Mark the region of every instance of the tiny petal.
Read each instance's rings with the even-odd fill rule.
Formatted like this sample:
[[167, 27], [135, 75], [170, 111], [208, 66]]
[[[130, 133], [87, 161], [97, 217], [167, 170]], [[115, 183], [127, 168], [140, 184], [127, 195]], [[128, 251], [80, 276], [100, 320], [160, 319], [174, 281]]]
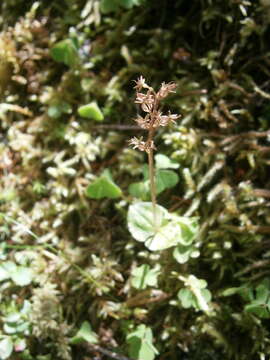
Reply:
[[135, 120], [136, 123], [143, 129], [149, 129], [150, 127], [150, 118], [148, 113], [145, 118], [144, 118], [140, 116], [138, 116]]
[[162, 99], [168, 96], [169, 93], [173, 93], [176, 91], [174, 91], [177, 86], [176, 83], [170, 82], [172, 83], [167, 83], [167, 84], [163, 82], [160, 88], [160, 89], [157, 94], [158, 98]]
[[146, 79], [142, 77], [144, 76], [141, 76], [135, 81], [136, 85], [135, 84], [134, 88], [139, 91], [143, 88], [148, 88], [150, 87], [146, 84], [145, 80]]
[[141, 107], [144, 112], [151, 112], [152, 109], [154, 104], [155, 99], [151, 92], [151, 90], [149, 90], [148, 89], [147, 94], [139, 93], [136, 94], [136, 98], [135, 103], [141, 104]]
[[133, 147], [133, 149], [137, 149], [137, 148], [141, 151], [146, 151], [146, 144], [143, 140], [142, 142], [142, 137], [139, 139], [135, 137], [134, 137], [128, 141], [129, 145], [132, 145]]

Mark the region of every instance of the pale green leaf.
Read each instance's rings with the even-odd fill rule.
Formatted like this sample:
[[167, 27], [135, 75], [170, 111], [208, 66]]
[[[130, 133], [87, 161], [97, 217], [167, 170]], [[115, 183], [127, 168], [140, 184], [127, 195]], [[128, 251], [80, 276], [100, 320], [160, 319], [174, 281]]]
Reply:
[[138, 289], [144, 289], [148, 286], [156, 286], [157, 284], [157, 278], [159, 273], [159, 269], [151, 269], [149, 265], [145, 264], [144, 264], [139, 267], [135, 268], [132, 272], [132, 276], [131, 281], [132, 286]]
[[90, 323], [86, 321], [84, 321], [81, 326], [81, 327], [75, 336], [71, 339], [71, 343], [74, 344], [76, 344], [86, 341], [90, 343], [95, 344], [98, 342], [98, 338], [96, 333], [92, 330]]
[[11, 337], [6, 337], [1, 340], [0, 341], [0, 359], [3, 360], [8, 359], [10, 356], [13, 350], [13, 343]]
[[66, 39], [57, 43], [51, 48], [50, 53], [53, 59], [58, 62], [61, 62], [69, 66], [71, 66], [75, 65], [78, 61], [79, 60], [78, 53], [77, 49], [74, 43], [71, 39]]
[[188, 288], [182, 289], [178, 292], [178, 297], [181, 302], [183, 307], [193, 307], [199, 310], [206, 311], [210, 309], [208, 304], [211, 299], [211, 295], [210, 290], [206, 289], [207, 283], [205, 280], [196, 278], [194, 275], [190, 275], [184, 279], [185, 284]]
[[244, 307], [244, 310], [247, 312], [252, 313], [256, 315], [261, 318], [270, 318], [270, 309], [268, 305], [266, 304], [259, 304], [255, 302], [254, 302], [250, 304], [249, 304]]
[[86, 118], [92, 119], [98, 122], [100, 122], [104, 120], [104, 118], [103, 114], [100, 109], [97, 103], [95, 102], [91, 102], [91, 103], [81, 106], [78, 108], [78, 112], [81, 117]]
[[168, 157], [165, 155], [161, 154], [157, 154], [156, 156], [155, 154], [155, 160], [156, 168], [159, 169], [175, 169], [179, 168], [180, 165], [176, 162], [172, 160]]
[[147, 327], [143, 324], [141, 324], [132, 332], [127, 336], [127, 340], [129, 347], [129, 356], [135, 359], [142, 360], [153, 360], [158, 353], [157, 349], [156, 349], [152, 343], [153, 339], [152, 330], [148, 327]]
[[192, 248], [188, 246], [187, 247], [180, 244], [176, 246], [173, 252], [173, 255], [177, 262], [181, 264], [183, 264], [188, 261], [189, 258], [191, 254], [192, 250]]
[[114, 183], [112, 179], [108, 174], [109, 173], [105, 172], [103, 174], [87, 187], [86, 191], [86, 195], [90, 198], [97, 199], [106, 198], [110, 198], [114, 199], [119, 197], [123, 194], [122, 193], [121, 189]]
[[177, 183], [178, 183], [179, 179], [178, 175], [174, 172], [170, 170], [160, 170], [156, 171], [156, 184], [157, 194], [159, 194], [165, 190], [166, 189], [174, 187]]
[[197, 220], [193, 218], [181, 217], [174, 214], [170, 214], [166, 209], [158, 205], [155, 208], [155, 218], [152, 203], [148, 202], [139, 202], [130, 206], [128, 212], [128, 226], [129, 230], [135, 239], [138, 241], [144, 242], [146, 246], [150, 250], [163, 250], [179, 244], [187, 245], [191, 244], [197, 233], [198, 227]]
[[155, 211], [155, 215], [154, 217], [152, 203], [148, 202], [140, 202], [134, 204], [129, 207], [128, 214], [128, 226], [129, 230], [133, 236], [137, 241], [144, 242], [146, 246], [150, 250], [161, 250], [166, 249], [177, 244], [177, 239], [176, 232], [179, 230], [169, 220], [169, 215], [168, 211], [164, 208], [156, 204]]
[[185, 288], [183, 289], [181, 289], [178, 293], [178, 297], [181, 302], [182, 306], [185, 308], [189, 308], [193, 306], [194, 306], [194, 296], [190, 290]]
[[173, 214], [171, 214], [172, 221], [178, 226], [178, 243], [179, 243], [185, 246], [190, 246], [196, 237], [199, 231], [198, 219], [194, 217], [183, 217]]
[[146, 200], [150, 199], [150, 194], [149, 181], [143, 181], [145, 182], [140, 182], [134, 183], [129, 185], [128, 190], [130, 194], [132, 196], [142, 200]]

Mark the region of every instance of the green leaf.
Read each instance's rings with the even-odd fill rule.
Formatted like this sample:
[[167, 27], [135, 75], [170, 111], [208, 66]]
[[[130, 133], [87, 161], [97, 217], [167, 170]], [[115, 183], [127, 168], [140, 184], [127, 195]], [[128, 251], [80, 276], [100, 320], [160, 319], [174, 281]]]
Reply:
[[13, 350], [13, 343], [11, 337], [5, 337], [4, 339], [0, 340], [0, 359], [3, 360], [8, 359], [10, 356]]
[[266, 279], [260, 283], [256, 288], [256, 294], [255, 298], [251, 298], [251, 303], [246, 305], [244, 309], [248, 312], [254, 313], [256, 315], [261, 318], [269, 318], [270, 316], [270, 291], [269, 287], [270, 287], [268, 279]]
[[51, 48], [50, 53], [52, 57], [55, 61], [63, 63], [70, 67], [75, 65], [78, 61], [79, 59], [77, 49], [74, 43], [71, 39], [66, 39], [57, 43]]
[[270, 310], [268, 305], [266, 304], [258, 304], [255, 302], [250, 304], [249, 304], [244, 307], [244, 310], [247, 312], [252, 313], [256, 315], [261, 318], [269, 318], [270, 316]]
[[173, 255], [177, 262], [181, 264], [183, 264], [188, 261], [193, 249], [191, 246], [184, 246], [180, 244], [176, 246], [173, 252]]
[[179, 291], [177, 296], [181, 302], [182, 306], [185, 308], [189, 308], [193, 306], [195, 306], [194, 296], [190, 290], [184, 288]]
[[33, 277], [33, 273], [31, 269], [27, 267], [21, 266], [17, 266], [15, 271], [14, 271], [10, 274], [12, 279], [16, 285], [23, 286], [29, 285], [32, 281]]
[[154, 219], [152, 202], [139, 202], [130, 206], [128, 212], [128, 228], [132, 235], [137, 241], [144, 242], [146, 247], [150, 250], [154, 251], [167, 249], [180, 243], [186, 246], [191, 244], [197, 233], [198, 229], [197, 218], [180, 217], [174, 214], [170, 214], [166, 209], [156, 204], [155, 213], [155, 219]]
[[229, 288], [222, 291], [221, 295], [225, 297], [231, 296], [239, 293], [239, 287], [231, 287], [233, 288]]
[[174, 187], [177, 183], [178, 183], [179, 179], [178, 175], [174, 172], [170, 170], [160, 170], [156, 171], [156, 182], [157, 194], [159, 194], [165, 190], [166, 189]]
[[165, 155], [161, 154], [157, 154], [156, 156], [155, 154], [155, 160], [156, 168], [159, 169], [175, 169], [179, 168], [180, 165], [176, 162], [172, 160], [168, 157]]
[[135, 268], [132, 272], [132, 276], [131, 283], [134, 288], [142, 290], [144, 289], [148, 286], [157, 286], [157, 279], [159, 274], [159, 270], [157, 269], [151, 269], [149, 265], [145, 264], [144, 264], [139, 267]]
[[85, 341], [94, 344], [98, 343], [98, 339], [97, 334], [93, 331], [89, 322], [85, 321], [84, 321], [81, 326], [81, 327], [75, 336], [71, 339], [71, 343], [73, 344], [77, 344], [82, 342]]
[[177, 238], [176, 233], [178, 229], [169, 221], [169, 215], [168, 211], [164, 208], [156, 204], [155, 213], [155, 218], [154, 220], [152, 203], [148, 202], [140, 202], [130, 206], [128, 212], [128, 226], [129, 230], [133, 236], [137, 241], [144, 242], [146, 246], [149, 250], [163, 250], [173, 246], [177, 244]]
[[178, 243], [183, 244], [181, 245], [187, 246], [191, 245], [194, 240], [198, 234], [199, 230], [198, 218], [194, 217], [182, 217], [175, 215], [171, 215], [176, 223], [177, 223], [179, 227], [178, 238]]
[[127, 336], [127, 342], [129, 346], [129, 356], [135, 359], [142, 360], [153, 360], [158, 353], [157, 349], [156, 349], [152, 343], [153, 339], [152, 330], [148, 327], [147, 327], [143, 324], [141, 324], [133, 331]]
[[102, 13], [106, 14], [110, 12], [114, 12], [114, 11], [118, 10], [119, 6], [118, 1], [116, 0], [101, 0], [100, 5], [100, 9]]
[[208, 311], [209, 309], [208, 303], [211, 299], [211, 295], [210, 290], [206, 289], [207, 283], [204, 279], [199, 279], [192, 275], [190, 275], [186, 278], [183, 279], [187, 288], [181, 289], [178, 293], [178, 297], [182, 304], [182, 306], [186, 308], [193, 307], [196, 309], [204, 311]]
[[[173, 171], [169, 170], [158, 169], [155, 174], [156, 182], [156, 191], [157, 195], [167, 189], [175, 186], [179, 182], [179, 178], [177, 174]], [[142, 169], [144, 178], [144, 181], [135, 183], [129, 186], [129, 193], [133, 196], [139, 198], [143, 200], [149, 200], [151, 197], [150, 190], [149, 171], [148, 167], [145, 163]], [[164, 156], [163, 154], [159, 156]]]
[[149, 181], [144, 181], [146, 182], [140, 182], [134, 183], [129, 185], [128, 190], [130, 194], [131, 195], [142, 200], [149, 200], [150, 198]]
[[19, 312], [14, 312], [9, 314], [4, 318], [5, 322], [16, 324], [14, 323], [16, 323], [20, 320], [21, 316]]
[[91, 103], [81, 106], [78, 108], [78, 112], [81, 117], [86, 118], [92, 119], [99, 122], [103, 121], [104, 119], [103, 113], [101, 111], [97, 103], [95, 102], [91, 102]]
[[266, 303], [268, 299], [270, 294], [269, 289], [263, 284], [261, 284], [256, 287], [256, 300], [263, 304], [264, 303]]
[[86, 191], [86, 195], [90, 198], [97, 199], [106, 198], [110, 198], [114, 199], [119, 197], [123, 194], [122, 193], [121, 189], [114, 183], [110, 175], [105, 171], [104, 173], [91, 184], [87, 187]]

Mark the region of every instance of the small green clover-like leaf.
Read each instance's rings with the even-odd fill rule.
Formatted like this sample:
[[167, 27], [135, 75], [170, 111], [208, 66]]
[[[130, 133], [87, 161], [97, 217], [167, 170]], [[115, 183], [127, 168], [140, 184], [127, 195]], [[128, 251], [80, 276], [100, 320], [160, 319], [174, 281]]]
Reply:
[[131, 283], [134, 288], [142, 290], [144, 289], [148, 286], [156, 286], [157, 284], [157, 279], [159, 274], [159, 270], [157, 268], [151, 269], [149, 265], [145, 264], [144, 264], [139, 267], [135, 268], [132, 272], [132, 276]]
[[155, 154], [155, 160], [156, 168], [159, 169], [175, 169], [179, 168], [180, 165], [176, 162], [172, 160], [168, 157], [165, 155], [161, 154], [157, 154], [156, 156]]
[[130, 184], [128, 188], [129, 193], [134, 197], [143, 200], [149, 200], [150, 198], [150, 190], [149, 181], [145, 181], [143, 182], [139, 182]]
[[178, 293], [178, 298], [181, 302], [182, 306], [186, 308], [193, 307], [198, 310], [207, 311], [209, 310], [209, 303], [211, 299], [211, 295], [210, 290], [206, 289], [207, 283], [204, 279], [199, 279], [192, 275], [187, 276], [189, 277], [183, 279], [187, 288], [181, 289]]
[[181, 217], [176, 215], [175, 218], [175, 222], [177, 222], [181, 230], [181, 234], [179, 236], [179, 243], [185, 246], [190, 246], [198, 234], [199, 230], [198, 218], [194, 217]]
[[[191, 245], [195, 239], [198, 233], [199, 229], [198, 218], [192, 217], [185, 217], [179, 216], [175, 214], [169, 214], [170, 220], [171, 222], [177, 230], [177, 243], [182, 245], [186, 247]], [[195, 257], [199, 255], [197, 252], [195, 253], [192, 252], [192, 256]]]
[[94, 199], [109, 198], [113, 199], [118, 198], [122, 195], [122, 192], [120, 188], [114, 183], [108, 171], [104, 171], [103, 174], [87, 187], [86, 191], [86, 195], [90, 198]]
[[154, 360], [156, 354], [157, 355], [158, 354], [158, 350], [154, 347], [153, 343], [153, 337], [151, 328], [147, 327], [143, 324], [141, 324], [133, 331], [127, 335], [127, 342], [129, 346], [129, 356], [135, 359], [140, 360]]
[[13, 350], [13, 343], [11, 337], [8, 336], [0, 340], [0, 359], [3, 360], [8, 359], [10, 356]]
[[250, 304], [249, 304], [244, 307], [244, 310], [247, 312], [253, 313], [254, 314], [261, 318], [269, 318], [270, 316], [270, 309], [269, 304], [263, 304], [254, 302]]
[[248, 312], [254, 313], [256, 315], [261, 318], [269, 318], [270, 316], [270, 288], [268, 279], [266, 279], [256, 287], [256, 294], [251, 303], [246, 305], [244, 309]]
[[66, 39], [57, 43], [51, 48], [50, 53], [52, 57], [55, 61], [63, 63], [68, 66], [73, 66], [77, 63], [78, 63], [79, 58], [77, 49], [74, 42], [70, 39]]
[[196, 307], [195, 297], [194, 296], [190, 290], [184, 288], [179, 291], [177, 296], [181, 302], [182, 306], [185, 308]]
[[191, 258], [195, 258], [199, 257], [200, 253], [193, 245], [187, 246], [181, 245], [183, 244], [178, 244], [175, 248], [173, 252], [173, 255], [177, 262], [181, 264], [182, 264], [186, 263], [189, 259], [191, 256]]
[[86, 321], [84, 321], [81, 326], [81, 327], [75, 336], [71, 339], [71, 343], [74, 344], [76, 344], [86, 341], [90, 343], [95, 344], [98, 342], [98, 338], [96, 333], [92, 330], [90, 323]]
[[96, 120], [94, 121], [100, 122], [104, 120], [104, 118], [103, 114], [100, 109], [97, 103], [95, 102], [91, 102], [91, 103], [81, 106], [78, 108], [78, 112], [81, 117]]
[[156, 186], [157, 194], [159, 194], [165, 190], [173, 187], [178, 183], [179, 179], [178, 175], [174, 172], [170, 170], [157, 170], [156, 173]]

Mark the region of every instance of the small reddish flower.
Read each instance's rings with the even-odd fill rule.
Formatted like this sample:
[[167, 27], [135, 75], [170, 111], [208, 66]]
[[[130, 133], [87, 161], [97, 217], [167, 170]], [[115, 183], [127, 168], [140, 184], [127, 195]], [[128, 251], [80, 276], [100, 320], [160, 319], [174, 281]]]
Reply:
[[136, 94], [136, 98], [135, 103], [141, 104], [141, 107], [144, 112], [151, 112], [152, 109], [154, 104], [155, 99], [150, 90], [149, 91], [148, 89], [147, 94], [139, 93]]
[[162, 99], [168, 96], [170, 94], [168, 93], [172, 93], [176, 92], [174, 91], [177, 86], [176, 84], [172, 82], [167, 84], [163, 82], [161, 86], [159, 92], [158, 90], [157, 97], [160, 99]]
[[149, 88], [149, 86], [145, 83], [145, 79], [141, 76], [135, 81], [136, 85], [134, 87], [136, 90], [141, 91], [142, 88]]

